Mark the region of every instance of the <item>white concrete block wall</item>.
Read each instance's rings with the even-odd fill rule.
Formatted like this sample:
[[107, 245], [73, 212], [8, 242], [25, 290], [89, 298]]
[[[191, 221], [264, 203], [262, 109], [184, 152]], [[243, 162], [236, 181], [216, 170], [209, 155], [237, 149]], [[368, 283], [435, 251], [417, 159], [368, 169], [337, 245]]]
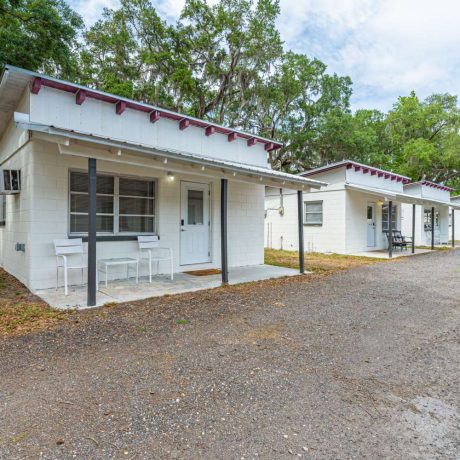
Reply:
[[[0, 228], [0, 238], [2, 249], [2, 267], [7, 271], [13, 274], [22, 282], [27, 284], [29, 277], [29, 269], [30, 259], [28, 250], [30, 243], [30, 230], [32, 225], [31, 220], [32, 209], [30, 184], [32, 179], [32, 171], [28, 163], [31, 149], [31, 144], [27, 144], [15, 155], [3, 164], [3, 168], [10, 169], [21, 169], [21, 175], [22, 189], [19, 194], [7, 195], [6, 200], [6, 222], [4, 226]], [[26, 252], [16, 251], [16, 243], [22, 243], [26, 245]]]
[[346, 169], [346, 178], [347, 182], [354, 184], [370, 187], [387, 190], [399, 193], [403, 193], [403, 185], [402, 181], [398, 182], [397, 180], [385, 179], [384, 176], [378, 178], [378, 174], [372, 175], [368, 172], [363, 174], [362, 170], [356, 172], [353, 167], [349, 169]]
[[[54, 287], [56, 263], [53, 240], [68, 237], [68, 169], [87, 169], [87, 162], [85, 158], [60, 154], [55, 144], [38, 141], [28, 143], [21, 153], [14, 156], [8, 167], [21, 169], [23, 176], [23, 189], [19, 195], [8, 197], [7, 226], [0, 231], [4, 256], [3, 261], [5, 269], [17, 277], [33, 290]], [[206, 268], [220, 268], [220, 179], [188, 173], [176, 174], [174, 182], [169, 180], [165, 171], [98, 160], [97, 171], [151, 178], [157, 179], [157, 229], [163, 246], [173, 248], [175, 272]], [[229, 181], [228, 221], [228, 247], [230, 267], [263, 264], [264, 186], [257, 184]], [[211, 263], [180, 266], [180, 198], [181, 180], [210, 184], [211, 230], [210, 241]], [[109, 241], [97, 243], [98, 259], [116, 257], [138, 257], [137, 241]], [[78, 271], [70, 275], [70, 284], [80, 284], [81, 275]], [[26, 243], [26, 253], [14, 251], [15, 242]], [[110, 279], [125, 276], [124, 268], [114, 272]], [[168, 273], [169, 267], [165, 264], [159, 267], [162, 273]], [[147, 274], [147, 265], [141, 265], [141, 274]]]
[[[435, 244], [447, 244], [451, 238], [451, 229], [449, 223], [449, 206], [435, 206], [435, 212], [439, 212], [439, 226], [435, 230]], [[431, 231], [425, 231], [424, 224], [424, 209], [431, 211], [431, 207], [429, 206], [416, 205], [415, 245], [431, 245]], [[412, 234], [412, 205], [408, 204], [403, 204], [403, 212], [402, 229], [404, 235], [411, 236]]]
[[[423, 207], [419, 205], [415, 205], [415, 245], [426, 245], [424, 230], [424, 224]], [[405, 236], [412, 237], [412, 204], [404, 203], [400, 205], [402, 211], [401, 227], [402, 234]]]
[[[238, 182], [229, 182], [228, 197], [228, 249], [229, 267], [263, 264], [264, 260], [264, 234], [263, 230], [264, 222], [264, 186], [258, 184], [254, 184]], [[220, 251], [220, 225], [217, 233], [219, 237], [216, 245], [217, 251]], [[218, 216], [220, 212], [220, 205], [215, 211]], [[218, 217], [216, 221], [220, 222]]]
[[[384, 201], [377, 196], [349, 190], [347, 193], [346, 244], [346, 253], [354, 253], [385, 249], [388, 247], [388, 239], [385, 233], [382, 232], [382, 208]], [[371, 247], [367, 245], [368, 241], [367, 236], [367, 209], [368, 203], [374, 203], [376, 215], [375, 218], [375, 246]], [[392, 202], [396, 209], [396, 228], [401, 230], [401, 204], [397, 202]]]
[[[341, 253], [345, 251], [345, 190], [335, 190], [331, 191], [303, 193], [303, 201], [323, 201], [323, 225], [304, 225], [304, 247], [307, 252], [332, 252]], [[265, 246], [277, 249], [298, 250], [298, 239], [297, 192], [293, 190], [283, 190], [283, 198], [284, 214], [280, 215], [277, 211], [267, 209], [267, 216], [265, 220]], [[275, 195], [266, 199], [266, 208], [279, 208], [281, 199]], [[268, 189], [267, 194], [272, 195], [276, 193], [276, 189]]]
[[75, 95], [43, 86], [37, 95], [30, 94], [30, 121], [102, 136], [148, 146], [186, 152], [206, 156], [213, 158], [269, 168], [267, 157], [263, 144], [257, 144], [252, 147], [248, 148], [246, 140], [240, 138], [232, 142], [228, 142], [227, 135], [217, 133], [211, 136], [205, 136], [204, 129], [191, 126], [183, 131], [179, 130], [179, 121], [163, 118], [155, 123], [150, 123], [149, 114], [127, 108], [123, 114], [115, 115], [115, 105], [101, 101], [89, 98], [81, 105], [75, 104]]

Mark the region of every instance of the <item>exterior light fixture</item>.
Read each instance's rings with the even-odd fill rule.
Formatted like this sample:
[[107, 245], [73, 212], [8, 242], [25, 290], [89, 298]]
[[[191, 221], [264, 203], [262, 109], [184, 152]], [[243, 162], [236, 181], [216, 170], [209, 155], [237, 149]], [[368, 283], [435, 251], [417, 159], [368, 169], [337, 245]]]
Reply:
[[167, 164], [168, 160], [167, 158], [164, 158], [163, 163], [166, 164]]
[[169, 181], [174, 181], [175, 177], [173, 173], [169, 171], [168, 173], [167, 171], [167, 177]]

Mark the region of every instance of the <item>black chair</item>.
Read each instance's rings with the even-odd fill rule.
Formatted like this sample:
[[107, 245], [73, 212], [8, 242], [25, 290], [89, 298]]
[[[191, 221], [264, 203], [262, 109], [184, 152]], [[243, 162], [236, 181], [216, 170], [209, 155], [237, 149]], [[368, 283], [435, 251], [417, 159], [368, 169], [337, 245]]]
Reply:
[[[402, 234], [400, 230], [393, 230], [392, 233], [392, 238], [391, 242], [393, 247], [399, 247], [403, 252], [403, 249], [407, 250], [408, 245], [413, 243], [412, 242], [412, 238], [404, 236]], [[390, 245], [390, 239], [389, 232], [385, 232], [387, 236]]]

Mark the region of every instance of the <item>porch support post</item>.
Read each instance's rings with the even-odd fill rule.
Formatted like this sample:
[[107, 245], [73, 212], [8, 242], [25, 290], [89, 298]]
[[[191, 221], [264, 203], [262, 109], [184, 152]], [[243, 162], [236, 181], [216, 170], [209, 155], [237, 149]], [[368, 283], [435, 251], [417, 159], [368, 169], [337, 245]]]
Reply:
[[452, 208], [451, 220], [452, 232], [452, 247], [455, 247], [455, 210], [456, 209]]
[[392, 205], [392, 201], [389, 201], [388, 220], [389, 218], [388, 226], [389, 236], [388, 241], [389, 239], [389, 244], [388, 248], [389, 258], [392, 258], [393, 254], [392, 234], [393, 229], [392, 226], [392, 211], [393, 213]]
[[222, 284], [228, 284], [228, 259], [227, 236], [227, 213], [228, 191], [228, 179], [221, 179], [221, 254], [222, 276]]
[[414, 255], [415, 251], [415, 231], [416, 213], [416, 204], [413, 204], [412, 207], [412, 252]]
[[305, 271], [304, 256], [304, 239], [303, 216], [303, 194], [301, 190], [297, 190], [298, 206], [298, 223], [299, 245], [299, 270], [302, 275]]
[[87, 272], [88, 276], [87, 291], [87, 306], [96, 306], [96, 299], [97, 285], [96, 281], [97, 277], [96, 266], [97, 261], [96, 254], [96, 159], [92, 158], [88, 158], [88, 184], [89, 206], [88, 233], [88, 267]]
[[435, 210], [434, 205], [431, 209], [431, 250], [434, 250], [434, 227], [435, 221], [434, 223]]

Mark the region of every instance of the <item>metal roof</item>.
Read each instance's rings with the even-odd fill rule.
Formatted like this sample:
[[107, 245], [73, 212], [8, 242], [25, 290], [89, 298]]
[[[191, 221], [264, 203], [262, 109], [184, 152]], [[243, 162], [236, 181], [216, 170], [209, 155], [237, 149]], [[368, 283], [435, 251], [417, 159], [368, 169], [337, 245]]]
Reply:
[[309, 187], [318, 189], [327, 185], [327, 183], [287, 173], [266, 168], [212, 158], [183, 152], [170, 149], [161, 149], [141, 144], [137, 144], [107, 137], [99, 136], [87, 133], [69, 130], [41, 124], [19, 121], [18, 126], [33, 132], [44, 133], [55, 136], [83, 141], [111, 147], [115, 149], [121, 149], [150, 156], [155, 156], [208, 167], [212, 170], [216, 171], [232, 173], [244, 175], [248, 179], [255, 176], [263, 185], [267, 181], [275, 181], [277, 184], [287, 188]]
[[331, 170], [343, 167], [347, 167], [349, 168], [353, 167], [358, 168], [364, 172], [374, 172], [379, 173], [383, 175], [388, 175], [391, 179], [391, 177], [398, 178], [404, 183], [408, 183], [411, 179], [409, 177], [400, 175], [395, 173], [363, 164], [350, 160], [345, 160], [331, 164], [326, 165], [306, 171], [299, 174], [303, 176], [308, 176], [317, 174], [325, 172]]
[[445, 191], [449, 191], [449, 192], [453, 191], [453, 189], [449, 187], [440, 184], [425, 180], [422, 181], [412, 182], [408, 184], [404, 185], [407, 187], [418, 185], [430, 187], [438, 189]]
[[160, 117], [172, 119], [198, 127], [211, 130], [207, 132], [217, 133], [247, 139], [249, 146], [257, 142], [265, 145], [265, 150], [270, 151], [282, 147], [281, 143], [254, 134], [231, 128], [152, 105], [108, 93], [24, 69], [9, 65], [5, 65], [0, 80], [0, 137], [3, 132], [25, 89], [31, 84], [32, 92], [38, 92], [43, 85], [59, 90], [76, 94], [76, 103], [81, 104], [88, 97], [114, 104], [122, 104], [123, 109], [128, 108], [141, 111], [151, 115], [151, 120], [155, 121]]

